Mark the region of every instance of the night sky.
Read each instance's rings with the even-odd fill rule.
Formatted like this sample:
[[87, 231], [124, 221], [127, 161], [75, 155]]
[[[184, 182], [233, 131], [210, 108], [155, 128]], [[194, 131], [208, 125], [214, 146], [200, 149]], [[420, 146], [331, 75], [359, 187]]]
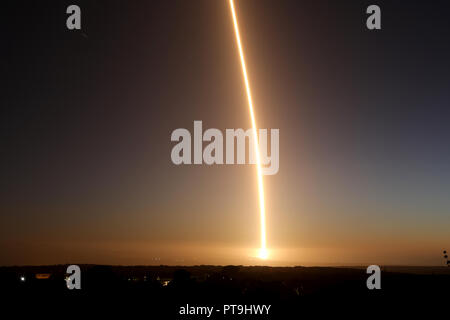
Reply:
[[[256, 171], [253, 165], [173, 165], [170, 156], [174, 143], [169, 140], [173, 129], [186, 128], [193, 133], [193, 120], [202, 120], [204, 129], [251, 128], [250, 119], [228, 2], [224, 0], [136, 1], [53, 1], [2, 1], [1, 17], [0, 166], [0, 265], [86, 263], [127, 264], [260, 264], [251, 254], [259, 246], [259, 219]], [[371, 264], [441, 265], [441, 251], [450, 245], [450, 25], [448, 1], [413, 1], [235, 0], [259, 128], [280, 128], [280, 168], [278, 174], [264, 177], [267, 213], [267, 241], [272, 254], [266, 265]], [[366, 28], [366, 7], [372, 3], [382, 7], [382, 30], [370, 31]], [[82, 30], [69, 31], [66, 27], [66, 7], [72, 3], [82, 7]]]

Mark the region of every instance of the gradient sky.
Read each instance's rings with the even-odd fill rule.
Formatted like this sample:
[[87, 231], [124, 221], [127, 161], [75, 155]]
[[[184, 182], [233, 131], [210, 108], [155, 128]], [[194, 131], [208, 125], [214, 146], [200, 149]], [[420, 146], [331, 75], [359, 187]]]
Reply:
[[[251, 124], [227, 0], [158, 1], [95, 1], [75, 1], [82, 9], [82, 31], [67, 31], [65, 8], [74, 1], [30, 1], [2, 4], [9, 17], [0, 21], [2, 31], [0, 116], [0, 265], [74, 263], [141, 264], [261, 264], [252, 256], [259, 245], [259, 216], [255, 166], [248, 165], [234, 166], [175, 166], [170, 160], [172, 130], [180, 127], [193, 131], [193, 120], [202, 120], [204, 128], [249, 128]], [[367, 31], [365, 10], [373, 1], [313, 1], [235, 0], [259, 128], [280, 128], [280, 169], [278, 175], [265, 177], [267, 216], [267, 239], [273, 265], [380, 264], [442, 265], [442, 250], [450, 247], [450, 78], [450, 26], [448, 1], [375, 1], [382, 9], [382, 31]]]

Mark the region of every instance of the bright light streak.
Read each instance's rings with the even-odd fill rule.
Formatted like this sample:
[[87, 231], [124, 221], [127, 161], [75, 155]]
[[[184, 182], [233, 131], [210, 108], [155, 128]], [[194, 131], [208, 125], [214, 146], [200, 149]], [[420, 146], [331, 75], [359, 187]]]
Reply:
[[244, 55], [241, 43], [237, 19], [235, 11], [234, 4], [233, 0], [229, 0], [232, 15], [233, 19], [234, 27], [236, 37], [236, 41], [238, 46], [243, 76], [245, 84], [252, 125], [253, 136], [256, 156], [256, 161], [258, 181], [259, 200], [260, 214], [261, 242], [261, 246], [259, 252], [259, 258], [264, 259], [268, 259], [268, 252], [266, 244], [266, 232], [265, 209], [264, 191], [263, 182], [263, 177], [262, 173], [258, 139], [256, 122], [254, 114], [251, 92], [245, 63]]

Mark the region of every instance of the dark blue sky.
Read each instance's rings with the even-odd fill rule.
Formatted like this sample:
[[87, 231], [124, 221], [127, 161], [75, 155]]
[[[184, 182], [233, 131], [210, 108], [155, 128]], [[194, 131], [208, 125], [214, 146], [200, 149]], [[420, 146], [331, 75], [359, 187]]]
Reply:
[[[227, 1], [77, 1], [82, 10], [82, 31], [68, 31], [65, 26], [67, 1], [12, 2], [1, 5], [8, 16], [0, 22], [3, 42], [1, 57], [2, 89], [0, 97], [1, 112], [0, 203], [0, 264], [62, 263], [67, 262], [148, 264], [161, 255], [169, 265], [179, 258], [188, 263], [246, 263], [242, 250], [257, 246], [259, 227], [254, 168], [250, 166], [175, 166], [170, 162], [171, 132], [178, 127], [192, 130], [193, 120], [202, 120], [205, 128], [250, 128], [250, 122]], [[382, 11], [382, 31], [368, 31], [365, 26], [365, 9], [372, 1], [297, 1], [235, 0], [259, 127], [280, 129], [280, 173], [266, 179], [269, 246], [281, 252], [274, 263], [328, 263], [439, 264], [441, 248], [450, 243], [450, 126], [449, 98], [450, 92], [450, 26], [448, 1], [376, 1]]]

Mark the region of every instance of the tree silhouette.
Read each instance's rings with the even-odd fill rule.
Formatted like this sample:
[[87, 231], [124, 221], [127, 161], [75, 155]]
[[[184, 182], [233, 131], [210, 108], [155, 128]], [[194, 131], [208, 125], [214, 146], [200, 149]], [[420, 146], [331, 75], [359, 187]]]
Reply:
[[445, 249], [443, 252], [444, 256], [443, 256], [446, 262], [447, 266], [449, 266], [450, 268], [450, 260], [448, 258], [447, 252]]

